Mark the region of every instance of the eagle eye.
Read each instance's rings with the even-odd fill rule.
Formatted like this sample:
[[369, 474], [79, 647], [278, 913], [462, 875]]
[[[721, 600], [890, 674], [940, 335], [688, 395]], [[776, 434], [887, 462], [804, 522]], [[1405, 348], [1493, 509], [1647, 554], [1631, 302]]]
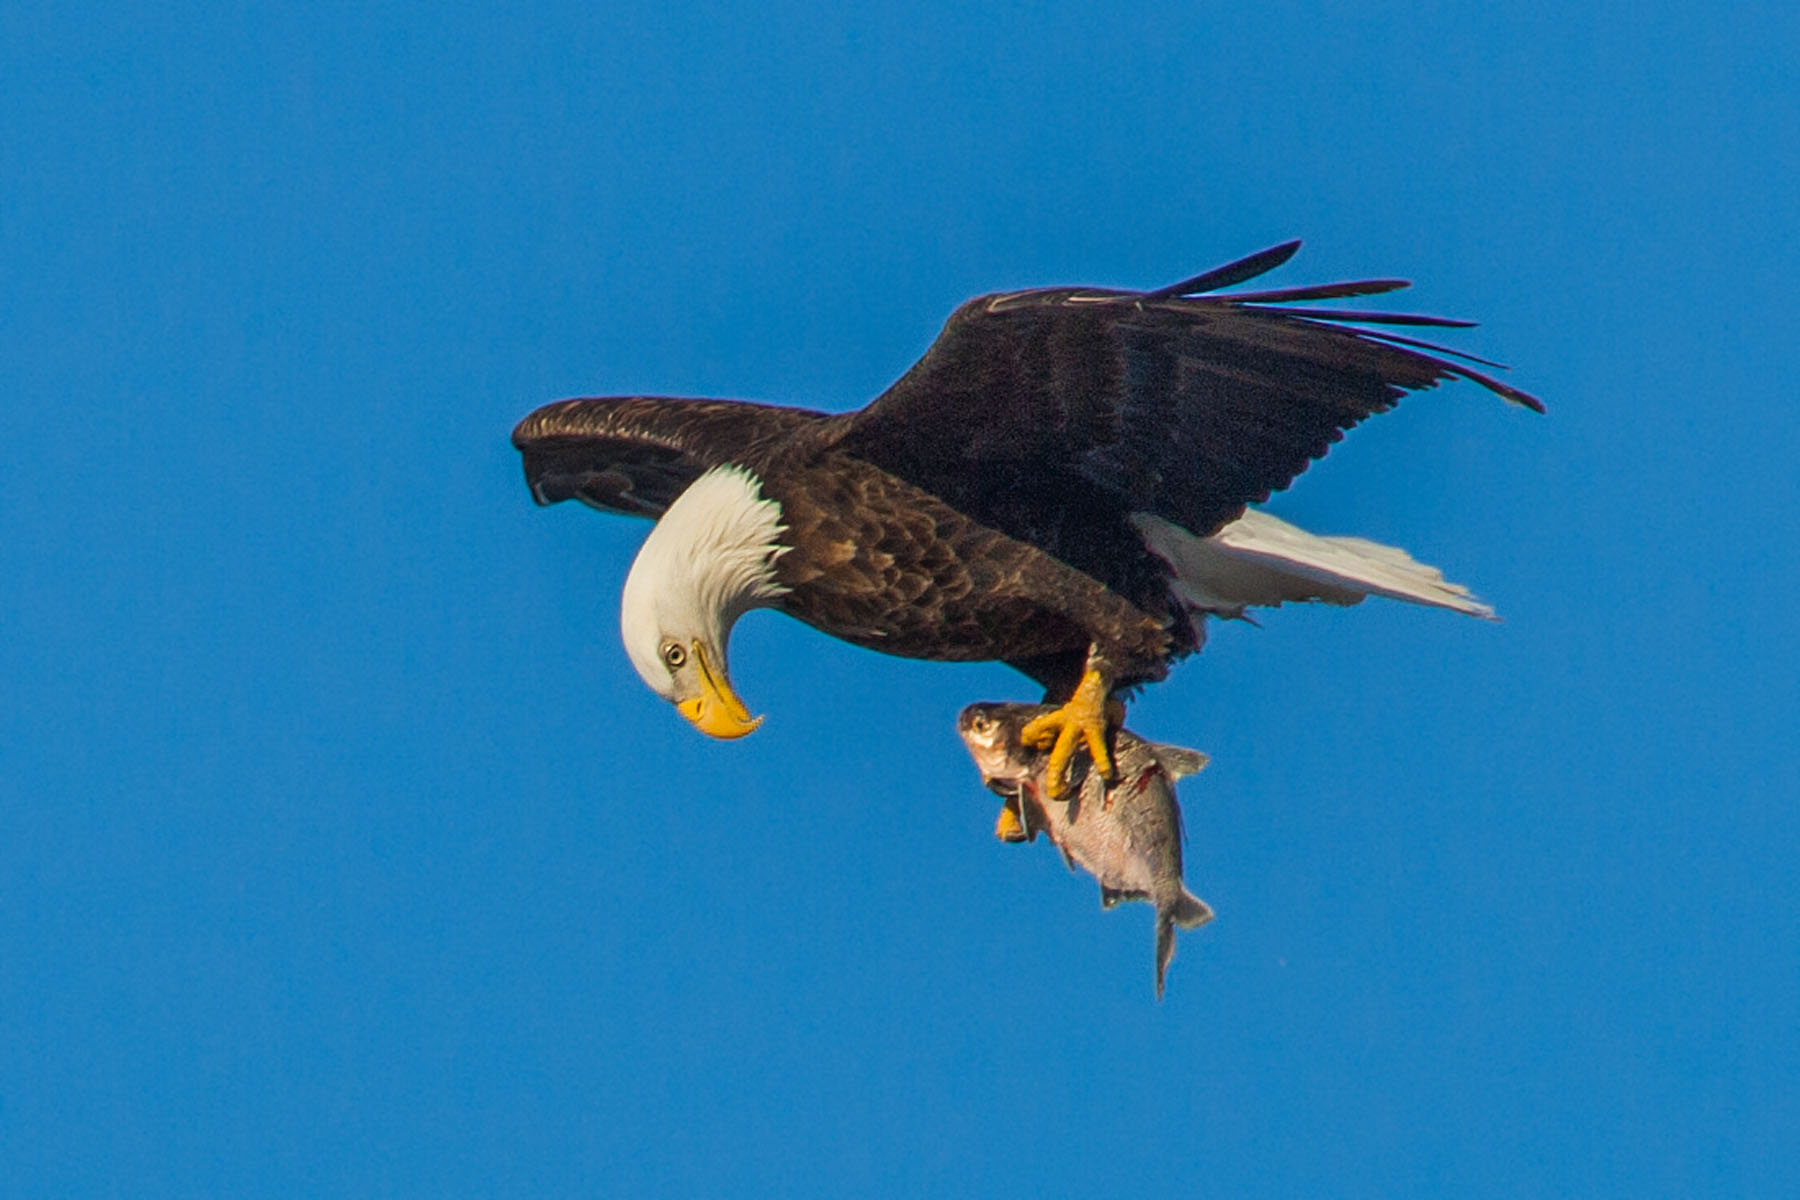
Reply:
[[677, 670], [684, 664], [687, 658], [687, 653], [678, 642], [670, 641], [662, 647], [662, 656], [665, 662], [671, 670]]

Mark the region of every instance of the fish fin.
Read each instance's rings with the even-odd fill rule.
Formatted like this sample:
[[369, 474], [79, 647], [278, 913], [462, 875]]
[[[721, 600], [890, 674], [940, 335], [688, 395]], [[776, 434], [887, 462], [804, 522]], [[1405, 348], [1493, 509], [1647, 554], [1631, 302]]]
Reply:
[[1071, 873], [1075, 872], [1077, 864], [1069, 850], [1065, 847], [1058, 843], [1057, 847], [1063, 858], [1066, 867]]
[[1192, 929], [1211, 921], [1215, 915], [1210, 906], [1191, 893], [1184, 890], [1182, 894], [1170, 911], [1170, 918], [1183, 929]]
[[1209, 756], [1201, 752], [1168, 744], [1152, 743], [1150, 748], [1157, 761], [1174, 780], [1198, 773], [1210, 762]]
[[1148, 892], [1127, 888], [1113, 888], [1105, 884], [1100, 885], [1103, 908], [1109, 909], [1122, 902], [1141, 901], [1152, 901], [1153, 897]]

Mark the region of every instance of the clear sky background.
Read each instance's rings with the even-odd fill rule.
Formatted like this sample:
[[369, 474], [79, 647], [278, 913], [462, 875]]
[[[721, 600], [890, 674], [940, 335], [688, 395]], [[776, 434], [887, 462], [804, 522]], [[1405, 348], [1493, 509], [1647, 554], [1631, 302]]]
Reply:
[[[1796, 668], [1800, 26], [1793, 4], [1103, 4], [89, 4], [16, 0], [0, 7], [0, 1182], [6, 1195], [1781, 1195], [1800, 1190], [1800, 915]], [[858, 407], [906, 368], [965, 297], [1060, 282], [1153, 287], [1296, 235], [1308, 244], [1274, 284], [1396, 274], [1419, 281], [1401, 305], [1483, 321], [1454, 344], [1508, 362], [1551, 411], [1538, 419], [1465, 384], [1416, 397], [1357, 432], [1273, 506], [1307, 527], [1403, 544], [1500, 607], [1502, 625], [1385, 603], [1233, 624], [1132, 709], [1135, 730], [1210, 751], [1215, 765], [1185, 786], [1190, 884], [1220, 918], [1182, 940], [1164, 1005], [1152, 1001], [1150, 910], [1111, 911], [1044, 846], [1003, 847], [952, 720], [969, 700], [1034, 697], [1007, 669], [884, 660], [765, 612], [738, 627], [733, 673], [765, 727], [743, 743], [706, 743], [636, 681], [616, 639], [617, 592], [645, 525], [529, 501], [507, 433], [528, 409], [564, 396], [645, 391]]]

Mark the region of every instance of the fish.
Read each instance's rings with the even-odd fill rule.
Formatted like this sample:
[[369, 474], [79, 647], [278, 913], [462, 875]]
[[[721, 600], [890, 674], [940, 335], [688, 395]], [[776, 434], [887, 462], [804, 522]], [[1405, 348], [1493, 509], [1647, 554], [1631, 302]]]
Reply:
[[1168, 965], [1175, 952], [1175, 929], [1194, 929], [1213, 919], [1213, 909], [1185, 888], [1183, 875], [1181, 811], [1174, 795], [1174, 781], [1203, 769], [1209, 758], [1196, 751], [1150, 742], [1122, 728], [1117, 731], [1113, 757], [1116, 781], [1108, 783], [1082, 752], [1069, 765], [1069, 787], [1062, 799], [1051, 799], [1045, 786], [1050, 752], [1022, 744], [1019, 734], [1026, 723], [1052, 708], [1048, 704], [976, 703], [962, 709], [957, 728], [988, 789], [1006, 798], [995, 833], [1003, 841], [1028, 842], [1043, 833], [1057, 846], [1071, 870], [1078, 865], [1096, 878], [1105, 910], [1127, 900], [1146, 900], [1155, 906], [1155, 984], [1157, 1000], [1163, 999]]

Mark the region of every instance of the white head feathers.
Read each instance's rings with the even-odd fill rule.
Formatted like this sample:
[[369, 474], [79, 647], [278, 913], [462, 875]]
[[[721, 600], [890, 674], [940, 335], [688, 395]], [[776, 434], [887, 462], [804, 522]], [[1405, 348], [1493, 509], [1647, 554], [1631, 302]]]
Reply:
[[788, 590], [777, 582], [774, 563], [787, 548], [776, 543], [784, 528], [780, 503], [762, 496], [760, 481], [747, 469], [728, 464], [714, 467], [695, 480], [669, 507], [645, 539], [624, 584], [621, 602], [621, 636], [629, 657], [646, 684], [666, 699], [672, 699], [671, 676], [661, 657], [662, 643], [671, 638], [685, 645], [697, 639], [717, 647], [721, 669], [731, 626], [745, 611], [768, 604]]

